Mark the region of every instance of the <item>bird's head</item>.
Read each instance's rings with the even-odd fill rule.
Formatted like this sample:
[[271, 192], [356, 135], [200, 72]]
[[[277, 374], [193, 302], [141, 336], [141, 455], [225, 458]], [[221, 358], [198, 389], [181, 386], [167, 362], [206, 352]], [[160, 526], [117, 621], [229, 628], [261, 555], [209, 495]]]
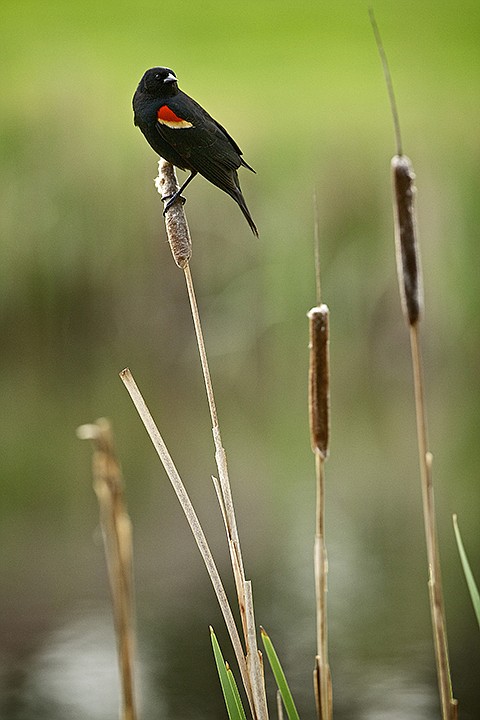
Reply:
[[155, 97], [161, 97], [175, 94], [178, 90], [177, 79], [175, 74], [171, 69], [164, 67], [155, 67], [146, 71], [140, 82], [140, 87], [145, 92]]

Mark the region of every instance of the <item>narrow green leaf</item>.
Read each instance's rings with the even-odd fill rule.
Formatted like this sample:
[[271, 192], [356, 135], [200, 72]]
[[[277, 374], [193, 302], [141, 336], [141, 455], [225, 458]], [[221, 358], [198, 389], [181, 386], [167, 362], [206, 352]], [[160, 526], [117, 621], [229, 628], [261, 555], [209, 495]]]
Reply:
[[237, 685], [232, 671], [228, 664], [229, 663], [225, 663], [228, 679], [229, 679], [236, 702], [239, 714], [242, 720], [246, 720], [246, 716], [245, 713]]
[[461, 536], [457, 521], [457, 516], [453, 514], [453, 522], [456, 539], [459, 552], [465, 576], [479, 627], [480, 627], [480, 597], [478, 589], [464, 548]]
[[273, 645], [269, 637], [263, 628], [260, 628], [263, 642], [268, 659], [271, 667], [287, 713], [289, 720], [300, 720], [294, 701], [281, 665]]
[[228, 714], [230, 720], [246, 720], [245, 714], [237, 687], [234, 679], [233, 674], [226, 664], [223, 657], [219, 644], [212, 627], [210, 627], [211, 639], [216, 665]]

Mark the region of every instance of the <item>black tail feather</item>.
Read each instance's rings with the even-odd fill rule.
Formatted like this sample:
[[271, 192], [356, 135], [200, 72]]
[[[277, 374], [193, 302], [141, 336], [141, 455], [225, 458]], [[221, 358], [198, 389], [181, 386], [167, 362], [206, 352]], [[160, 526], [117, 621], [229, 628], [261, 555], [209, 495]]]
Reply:
[[249, 211], [244, 198], [240, 190], [236, 194], [232, 193], [232, 196], [239, 206], [251, 229], [253, 234], [258, 238], [259, 236], [258, 230]]

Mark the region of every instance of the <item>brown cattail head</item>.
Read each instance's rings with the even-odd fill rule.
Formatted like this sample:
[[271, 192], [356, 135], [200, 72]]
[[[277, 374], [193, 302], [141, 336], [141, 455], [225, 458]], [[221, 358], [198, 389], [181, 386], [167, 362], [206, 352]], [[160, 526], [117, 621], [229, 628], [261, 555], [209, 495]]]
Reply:
[[415, 200], [415, 176], [411, 162], [406, 155], [394, 155], [391, 163], [393, 176], [394, 198], [394, 215], [397, 268], [403, 311], [408, 324], [413, 327], [418, 321], [423, 308], [423, 296], [422, 277], [417, 238]]
[[314, 453], [319, 453], [325, 460], [328, 456], [329, 448], [330, 420], [330, 392], [329, 369], [329, 310], [325, 303], [311, 309], [308, 314], [310, 332], [309, 391], [309, 407], [311, 446]]
[[[183, 269], [188, 263], [191, 257], [192, 251], [191, 238], [181, 199], [172, 205], [167, 212], [165, 218], [165, 222], [168, 241], [175, 261], [178, 266]], [[179, 186], [173, 165], [161, 158], [158, 164], [158, 176], [155, 180], [155, 185], [165, 203], [172, 195], [179, 190]]]

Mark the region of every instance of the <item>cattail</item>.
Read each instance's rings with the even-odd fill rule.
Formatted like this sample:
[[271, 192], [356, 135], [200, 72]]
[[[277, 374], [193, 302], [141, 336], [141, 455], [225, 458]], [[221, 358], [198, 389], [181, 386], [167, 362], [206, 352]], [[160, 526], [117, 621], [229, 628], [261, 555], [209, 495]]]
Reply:
[[395, 135], [397, 153], [392, 159], [391, 164], [393, 176], [395, 235], [397, 262], [397, 270], [403, 311], [407, 322], [410, 326], [414, 326], [419, 321], [423, 306], [423, 292], [421, 271], [416, 231], [415, 196], [416, 189], [414, 184], [415, 176], [411, 162], [408, 157], [403, 154], [399, 117], [392, 80], [386, 55], [381, 38], [379, 29], [372, 9], [369, 10], [370, 19], [381, 61], [390, 102]]
[[395, 130], [397, 152], [391, 162], [394, 192], [394, 220], [397, 269], [403, 312], [410, 329], [410, 337], [413, 371], [422, 495], [429, 573], [430, 602], [438, 680], [442, 710], [442, 720], [457, 720], [457, 701], [453, 698], [450, 674], [443, 595], [440, 573], [440, 561], [433, 492], [432, 456], [428, 449], [427, 422], [419, 332], [419, 321], [423, 306], [423, 296], [422, 277], [416, 229], [415, 194], [415, 176], [411, 162], [403, 153], [398, 113], [388, 64], [378, 27], [371, 9], [370, 17], [382, 63], [390, 101]]
[[418, 322], [423, 308], [423, 295], [422, 278], [416, 228], [415, 197], [416, 190], [414, 182], [415, 176], [411, 162], [406, 155], [395, 155], [392, 159], [391, 164], [393, 177], [394, 199], [394, 220], [398, 278], [403, 310], [407, 322], [411, 327]]
[[319, 453], [325, 460], [328, 456], [329, 448], [330, 420], [329, 356], [329, 309], [325, 303], [311, 309], [308, 314], [310, 331], [309, 393], [309, 408], [311, 447], [314, 453]]
[[[192, 252], [192, 247], [190, 233], [188, 225], [183, 208], [182, 200], [177, 201], [169, 209], [165, 217], [165, 221], [167, 236], [174, 259], [177, 266], [183, 269], [188, 265]], [[158, 162], [158, 176], [155, 180], [155, 184], [165, 204], [173, 194], [179, 190], [179, 186], [174, 168], [172, 165], [163, 159]]]

